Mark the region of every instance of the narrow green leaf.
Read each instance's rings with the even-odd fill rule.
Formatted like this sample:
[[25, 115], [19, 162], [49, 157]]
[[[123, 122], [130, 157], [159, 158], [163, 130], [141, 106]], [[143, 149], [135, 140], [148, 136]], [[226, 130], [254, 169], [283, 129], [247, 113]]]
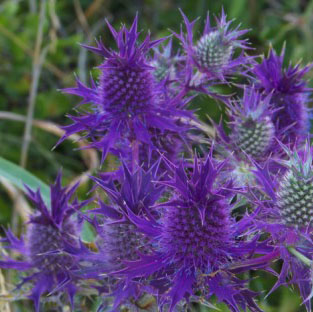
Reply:
[[24, 184], [28, 185], [32, 190], [36, 190], [40, 187], [41, 194], [43, 199], [48, 206], [50, 206], [50, 190], [49, 186], [33, 175], [21, 167], [1, 157], [0, 158], [0, 176], [5, 178], [14, 185], [23, 191], [25, 190]]

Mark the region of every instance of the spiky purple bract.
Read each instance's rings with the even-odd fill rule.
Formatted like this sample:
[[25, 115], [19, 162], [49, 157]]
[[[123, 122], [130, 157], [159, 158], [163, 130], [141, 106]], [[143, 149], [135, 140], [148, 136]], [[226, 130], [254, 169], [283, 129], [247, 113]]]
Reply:
[[[151, 240], [139, 231], [136, 227], [129, 219], [128, 214], [143, 216], [147, 216], [154, 213], [151, 208], [160, 197], [164, 189], [163, 185], [156, 185], [151, 181], [157, 181], [158, 177], [159, 162], [157, 162], [146, 171], [139, 167], [131, 173], [127, 165], [123, 162], [122, 173], [118, 181], [109, 180], [95, 177], [93, 178], [97, 185], [104, 190], [110, 199], [110, 203], [99, 202], [100, 207], [88, 212], [97, 216], [92, 222], [96, 229], [98, 234], [97, 243], [99, 250], [96, 263], [102, 262], [106, 262], [105, 271], [101, 271], [102, 267], [95, 269], [95, 274], [99, 274], [106, 273], [108, 276], [117, 270], [124, 268], [124, 261], [139, 260], [141, 254], [149, 254], [151, 247]], [[108, 294], [115, 297], [114, 306], [116, 308], [131, 299], [138, 298], [149, 288], [144, 285], [129, 281], [112, 278], [110, 287], [112, 293]]]
[[293, 284], [298, 286], [306, 307], [307, 311], [311, 311], [311, 307], [310, 300], [313, 294], [312, 271], [312, 267], [313, 229], [312, 224], [313, 218], [312, 214], [313, 172], [312, 158], [313, 154], [312, 149], [308, 141], [304, 148], [292, 150], [281, 144], [288, 156], [288, 160], [281, 160], [281, 164], [286, 167], [286, 171], [281, 179], [277, 180], [269, 174], [267, 167], [259, 167], [255, 172], [257, 178], [269, 198], [261, 204], [261, 213], [259, 217], [255, 219], [255, 224], [261, 231], [271, 233], [272, 245], [279, 252], [279, 256], [283, 261], [283, 265], [278, 279], [271, 292], [281, 285]]
[[279, 56], [275, 51], [271, 49], [268, 57], [263, 59], [262, 63], [255, 66], [253, 72], [256, 78], [256, 87], [266, 94], [272, 94], [271, 105], [275, 111], [271, 119], [275, 125], [278, 139], [287, 144], [297, 142], [302, 142], [306, 139], [309, 128], [309, 110], [307, 106], [310, 90], [307, 86], [307, 82], [304, 78], [305, 74], [312, 68], [312, 64], [301, 68], [299, 64], [292, 66], [291, 63], [288, 67], [284, 68], [283, 64], [285, 52], [284, 48]]
[[257, 248], [255, 242], [249, 243], [237, 240], [238, 235], [245, 234], [241, 223], [236, 223], [230, 215], [231, 209], [230, 201], [234, 195], [231, 186], [231, 182], [222, 186], [216, 185], [218, 176], [224, 164], [215, 165], [211, 155], [204, 161], [194, 160], [193, 169], [182, 164], [177, 167], [170, 165], [174, 176], [171, 180], [160, 183], [173, 189], [174, 193], [168, 202], [160, 203], [157, 208], [159, 212], [158, 217], [153, 215], [139, 216], [129, 211], [128, 216], [135, 226], [151, 240], [153, 248], [148, 255], [141, 255], [140, 260], [125, 263], [126, 267], [116, 274], [132, 279], [142, 279], [154, 286], [159, 292], [161, 309], [166, 304], [170, 304], [170, 312], [180, 302], [200, 292], [203, 299], [208, 301], [212, 295], [216, 295], [218, 300], [226, 303], [232, 311], [239, 311], [241, 306], [244, 310], [248, 307], [253, 311], [260, 311], [252, 299], [256, 294], [244, 288], [245, 282], [233, 276], [230, 269], [232, 262], [239, 262], [247, 257]]
[[227, 179], [231, 176], [236, 186], [251, 186], [255, 185], [255, 179], [252, 172], [253, 166], [253, 161], [257, 161], [261, 163], [268, 159], [270, 155], [279, 153], [280, 151], [275, 144], [275, 127], [271, 119], [273, 112], [270, 106], [271, 96], [269, 95], [265, 97], [253, 87], [245, 87], [242, 99], [234, 101], [228, 105], [228, 113], [230, 133], [227, 135], [221, 122], [215, 126], [218, 134], [218, 139], [217, 150], [220, 158], [224, 159], [228, 159], [227, 165], [224, 169], [222, 175]]
[[230, 151], [234, 151], [238, 160], [246, 159], [246, 155], [247, 155], [254, 159], [259, 160], [269, 155], [269, 153], [273, 153], [273, 143], [275, 135], [275, 128], [271, 118], [273, 112], [270, 108], [271, 95], [269, 95], [265, 98], [253, 88], [245, 88], [242, 100], [236, 101], [231, 105], [229, 107], [230, 133], [229, 137], [226, 136], [221, 126], [218, 126], [222, 139], [229, 148]]
[[177, 55], [173, 55], [172, 46], [172, 38], [170, 38], [167, 44], [162, 49], [158, 47], [154, 48], [154, 56], [152, 60], [150, 61], [150, 65], [154, 67], [153, 74], [156, 80], [158, 81], [162, 81], [166, 80], [166, 83], [168, 80], [168, 82], [175, 79], [176, 73], [176, 63], [180, 61], [182, 58]]
[[216, 79], [224, 81], [236, 72], [241, 67], [251, 61], [250, 57], [246, 57], [243, 53], [236, 57], [234, 53], [236, 49], [240, 49], [244, 50], [248, 48], [248, 42], [246, 39], [240, 40], [238, 38], [248, 32], [248, 30], [239, 30], [239, 26], [232, 30], [229, 29], [232, 22], [227, 20], [223, 9], [220, 19], [216, 18], [216, 27], [211, 26], [209, 14], [208, 12], [202, 37], [195, 44], [193, 37], [193, 28], [196, 20], [190, 22], [181, 10], [187, 32], [186, 36], [181, 29], [181, 34], [176, 35], [181, 41], [187, 56], [187, 63], [194, 67], [205, 76], [204, 80], [212, 80]]
[[77, 247], [79, 243], [78, 237], [79, 233], [78, 222], [74, 223], [73, 216], [80, 208], [84, 206], [87, 202], [70, 201], [78, 185], [71, 188], [63, 188], [61, 185], [61, 174], [59, 174], [54, 185], [50, 186], [51, 196], [51, 208], [47, 207], [42, 198], [40, 191], [35, 192], [26, 186], [28, 198], [32, 201], [36, 208], [36, 212], [31, 216], [27, 230], [27, 239], [17, 239], [10, 230], [5, 231], [7, 235], [5, 240], [8, 244], [7, 248], [14, 249], [19, 252], [25, 261], [17, 261], [8, 258], [4, 260], [0, 261], [0, 267], [13, 269], [31, 272], [18, 287], [21, 287], [24, 283], [32, 281], [34, 286], [29, 297], [34, 301], [36, 311], [40, 310], [39, 301], [41, 296], [50, 292], [65, 291], [68, 295], [71, 303], [73, 306], [73, 297], [76, 292], [75, 279], [71, 273], [78, 268], [78, 263], [73, 255], [66, 252], [67, 246]]
[[77, 78], [77, 88], [64, 89], [65, 92], [83, 97], [83, 104], [90, 103], [92, 108], [91, 112], [82, 112], [78, 117], [70, 116], [74, 123], [63, 128], [66, 132], [61, 141], [74, 133], [81, 133], [92, 141], [90, 146], [102, 150], [102, 162], [109, 151], [118, 155], [124, 151], [119, 151], [119, 143], [127, 141], [129, 146], [134, 141], [154, 146], [151, 137], [150, 129], [158, 129], [162, 135], [166, 131], [173, 131], [179, 134], [185, 132], [188, 128], [185, 122], [178, 126], [177, 122], [181, 117], [190, 118], [193, 114], [182, 108], [183, 98], [185, 94], [184, 90], [176, 92], [174, 97], [169, 98], [164, 92], [164, 86], [154, 78], [153, 73], [154, 68], [149, 65], [148, 51], [164, 40], [150, 41], [149, 34], [142, 43], [138, 44], [137, 15], [129, 31], [124, 25], [118, 33], [108, 22], [109, 28], [117, 44], [118, 51], [109, 50], [99, 41], [97, 47], [83, 46], [89, 50], [103, 57], [105, 61], [99, 67], [101, 72], [99, 84], [92, 81], [91, 87], [84, 86]]

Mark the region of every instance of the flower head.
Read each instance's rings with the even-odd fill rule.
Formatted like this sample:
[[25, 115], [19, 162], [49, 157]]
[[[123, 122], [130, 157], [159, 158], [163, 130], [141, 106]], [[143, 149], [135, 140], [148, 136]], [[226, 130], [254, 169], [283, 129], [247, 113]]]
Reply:
[[312, 205], [313, 203], [313, 175], [312, 152], [309, 142], [308, 141], [303, 150], [292, 152], [286, 148], [285, 149], [290, 159], [281, 162], [288, 168], [279, 185], [277, 195], [277, 205], [279, 208], [281, 216], [285, 224], [300, 227], [312, 227], [313, 217]]
[[78, 203], [77, 201], [69, 202], [78, 185], [71, 188], [62, 188], [61, 183], [61, 174], [59, 174], [54, 185], [51, 186], [51, 208], [47, 207], [41, 196], [40, 189], [36, 193], [27, 187], [27, 195], [36, 207], [36, 212], [31, 216], [27, 230], [27, 238], [17, 239], [10, 230], [6, 231], [7, 236], [4, 241], [8, 243], [7, 248], [18, 250], [25, 259], [24, 261], [16, 261], [10, 258], [0, 261], [0, 267], [14, 269], [23, 271], [27, 270], [32, 271], [31, 275], [24, 279], [23, 284], [32, 280], [35, 284], [29, 297], [33, 300], [37, 311], [39, 311], [39, 300], [42, 294], [64, 290], [68, 295], [73, 305], [73, 297], [76, 291], [75, 281], [71, 273], [76, 269], [78, 264], [75, 258], [65, 251], [67, 246], [78, 246], [79, 243], [78, 238], [79, 232], [78, 223], [73, 221], [73, 214], [83, 206], [86, 202]]
[[218, 79], [223, 81], [228, 77], [236, 72], [239, 67], [250, 62], [250, 59], [242, 54], [236, 57], [235, 52], [236, 49], [240, 49], [244, 50], [248, 48], [248, 41], [245, 39], [242, 40], [238, 38], [248, 32], [248, 30], [239, 30], [239, 26], [232, 30], [230, 28], [232, 21], [227, 21], [224, 11], [223, 9], [220, 19], [216, 18], [216, 26], [211, 26], [210, 18], [208, 13], [203, 33], [200, 39], [195, 44], [193, 37], [193, 28], [196, 21], [190, 22], [185, 15], [181, 12], [184, 20], [187, 32], [186, 36], [182, 31], [178, 36], [182, 43], [187, 55], [187, 62], [196, 67], [200, 72], [204, 74], [206, 80]]
[[309, 111], [307, 105], [310, 90], [307, 85], [304, 75], [311, 69], [311, 65], [301, 68], [299, 64], [295, 66], [290, 65], [284, 69], [283, 64], [285, 51], [284, 48], [279, 56], [275, 51], [271, 49], [268, 57], [263, 59], [262, 63], [255, 66], [253, 72], [256, 78], [256, 87], [268, 94], [272, 94], [271, 106], [277, 111], [272, 115], [272, 120], [279, 135], [278, 139], [287, 144], [297, 141], [298, 142], [305, 140], [309, 127]]
[[253, 161], [264, 162], [272, 154], [278, 154], [279, 149], [275, 147], [275, 127], [271, 119], [273, 112], [270, 106], [271, 95], [265, 97], [253, 87], [248, 87], [244, 89], [243, 98], [230, 104], [228, 112], [230, 132], [228, 136], [224, 131], [222, 123], [216, 125], [218, 136], [218, 142], [217, 149], [222, 157], [227, 157], [229, 160], [223, 171], [226, 178], [231, 175], [235, 184], [240, 187], [255, 184], [254, 177], [252, 171], [253, 165]]
[[[267, 156], [273, 144], [273, 140], [275, 136], [275, 128], [273, 123], [271, 120], [272, 111], [270, 108], [270, 102], [271, 98], [270, 95], [265, 98], [253, 88], [246, 88], [242, 100], [230, 106], [229, 117], [231, 130], [229, 138], [226, 138], [226, 144], [232, 145], [231, 150], [235, 150], [239, 158], [244, 158], [242, 152], [254, 159], [261, 159]], [[220, 136], [225, 139], [225, 135]]]
[[154, 67], [154, 69], [153, 74], [157, 81], [169, 80], [173, 80], [175, 78], [176, 74], [176, 69], [175, 67], [177, 62], [179, 62], [181, 58], [179, 55], [173, 55], [172, 46], [172, 38], [170, 38], [167, 44], [167, 45], [164, 46], [162, 50], [158, 47], [154, 48], [154, 56], [152, 60], [150, 61], [150, 65]]
[[286, 171], [281, 179], [277, 180], [268, 172], [266, 165], [264, 168], [260, 167], [255, 171], [256, 176], [268, 197], [261, 205], [260, 216], [255, 219], [255, 223], [258, 228], [263, 231], [271, 234], [271, 243], [280, 257], [283, 261], [283, 265], [278, 279], [271, 292], [281, 285], [292, 284], [298, 285], [302, 297], [308, 311], [311, 311], [310, 300], [313, 294], [312, 273], [312, 256], [311, 251], [313, 247], [312, 238], [313, 231], [312, 224], [313, 219], [312, 210], [313, 179], [312, 170], [312, 149], [308, 141], [304, 148], [293, 151], [281, 144], [288, 156], [288, 160], [281, 160], [282, 165], [286, 166]]
[[238, 262], [246, 257], [246, 252], [253, 252], [257, 244], [236, 240], [237, 235], [243, 234], [243, 229], [230, 215], [231, 208], [230, 200], [235, 194], [230, 190], [231, 182], [223, 186], [216, 185], [218, 175], [224, 164], [215, 165], [211, 154], [204, 162], [195, 159], [192, 171], [182, 164], [177, 167], [172, 167], [174, 175], [172, 179], [160, 183], [173, 189], [172, 196], [168, 202], [158, 204], [158, 215], [139, 216], [129, 212], [128, 217], [138, 229], [148, 237], [152, 243], [152, 250], [147, 254], [142, 254], [139, 260], [125, 263], [126, 267], [116, 274], [132, 279], [150, 281], [151, 285], [157, 288], [160, 298], [161, 306], [170, 302], [170, 312], [181, 301], [200, 292], [204, 299], [208, 300], [212, 295], [216, 295], [219, 300], [227, 303], [232, 311], [239, 311], [239, 306], [244, 308], [248, 306], [254, 311], [259, 311], [253, 301], [254, 293], [244, 288], [244, 281], [234, 277], [230, 272], [231, 263]]
[[178, 132], [184, 131], [189, 127], [185, 125], [178, 127], [176, 121], [182, 117], [191, 117], [191, 113], [186, 111], [181, 108], [183, 92], [176, 92], [175, 97], [169, 98], [164, 92], [163, 85], [156, 80], [153, 74], [154, 68], [149, 63], [148, 53], [151, 48], [159, 44], [163, 39], [151, 41], [149, 34], [142, 43], [138, 43], [137, 16], [129, 30], [124, 26], [118, 32], [107, 22], [109, 28], [117, 44], [118, 51], [107, 49], [100, 41], [97, 47], [83, 46], [89, 50], [104, 57], [104, 62], [99, 67], [101, 73], [99, 83], [92, 82], [90, 87], [85, 86], [77, 78], [77, 87], [66, 89], [65, 92], [83, 97], [83, 104], [90, 103], [93, 110], [82, 113], [78, 117], [70, 116], [74, 123], [63, 128], [66, 132], [61, 141], [73, 133], [82, 133], [92, 141], [90, 146], [102, 149], [102, 161], [104, 160], [108, 151], [114, 152], [119, 155], [119, 143], [126, 140], [130, 143], [137, 141], [154, 146], [151, 139], [150, 128], [156, 128], [162, 133], [167, 130]]
[[159, 163], [156, 163], [146, 171], [139, 167], [135, 170], [132, 173], [124, 162], [123, 164], [122, 173], [118, 182], [100, 178], [92, 177], [97, 185], [106, 192], [110, 200], [109, 204], [99, 201], [99, 208], [89, 211], [97, 216], [92, 222], [96, 229], [98, 234], [96, 243], [100, 252], [94, 257], [94, 276], [99, 275], [101, 280], [103, 273], [107, 274], [110, 278], [110, 295], [115, 297], [114, 304], [114, 309], [131, 299], [138, 299], [144, 292], [148, 292], [146, 285], [138, 285], [138, 283], [117, 279], [111, 274], [117, 270], [124, 268], [124, 261], [134, 261], [140, 259], [140, 255], [149, 253], [151, 248], [151, 243], [148, 237], [139, 231], [133, 223], [129, 221], [128, 214], [132, 214], [140, 216], [149, 215], [152, 213], [151, 208], [160, 197], [164, 187], [160, 185], [155, 185], [152, 181], [157, 180], [157, 175]]

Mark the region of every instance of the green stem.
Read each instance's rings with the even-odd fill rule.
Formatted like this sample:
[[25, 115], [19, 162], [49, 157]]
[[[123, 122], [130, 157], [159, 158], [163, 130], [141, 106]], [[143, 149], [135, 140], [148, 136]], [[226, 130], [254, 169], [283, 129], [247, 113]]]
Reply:
[[312, 265], [312, 261], [308, 258], [296, 250], [294, 247], [288, 246], [287, 248], [290, 253], [296, 257], [304, 264], [309, 267], [313, 266]]

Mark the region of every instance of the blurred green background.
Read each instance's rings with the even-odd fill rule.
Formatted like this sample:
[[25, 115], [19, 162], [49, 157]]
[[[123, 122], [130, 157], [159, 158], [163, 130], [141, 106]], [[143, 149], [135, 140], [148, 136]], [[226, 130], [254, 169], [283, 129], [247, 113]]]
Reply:
[[[165, 0], [45, 0], [0, 0], [0, 156], [22, 166], [47, 183], [51, 183], [62, 166], [66, 182], [72, 182], [83, 173], [91, 173], [98, 165], [98, 156], [96, 152], [82, 152], [77, 150], [78, 144], [69, 140], [52, 150], [61, 135], [56, 125], [68, 124], [66, 113], [73, 113], [72, 109], [78, 104], [78, 98], [63, 94], [57, 90], [75, 85], [74, 72], [83, 82], [88, 82], [90, 73], [98, 74], [94, 67], [102, 62], [100, 58], [79, 47], [79, 43], [94, 44], [94, 39], [101, 37], [106, 46], [112, 46], [113, 42], [104, 21], [105, 17], [117, 28], [123, 22], [129, 25], [138, 11], [139, 15], [139, 28], [145, 32], [150, 29], [153, 38], [169, 35], [171, 30], [179, 31], [182, 20], [177, 8], [181, 8], [190, 19], [203, 17], [196, 25], [196, 31], [202, 31], [203, 20], [208, 10], [213, 14], [219, 15], [223, 6], [229, 18], [235, 18], [234, 25], [241, 23], [243, 28], [251, 29], [247, 36], [255, 49], [250, 53], [257, 54], [267, 53], [270, 43], [279, 51], [286, 41], [286, 62], [296, 63], [301, 60], [305, 64], [313, 60], [313, 0], [228, 0], [219, 1], [197, 0]], [[25, 202], [20, 201], [15, 188], [0, 181], [0, 224], [5, 225], [11, 224], [14, 229], [20, 230]], [[299, 307], [300, 301], [296, 292], [281, 288], [263, 302], [264, 310], [269, 311], [287, 312], [304, 311]], [[215, 103], [201, 96], [195, 105], [201, 108], [200, 112], [202, 117], [208, 114], [214, 118], [219, 118], [220, 111]], [[26, 116], [33, 106], [34, 119], [28, 151], [22, 157], [22, 150]], [[264, 276], [253, 281], [254, 288], [258, 290], [269, 290], [275, 279], [263, 274]], [[11, 311], [32, 311], [31, 305], [11, 305]], [[90, 186], [86, 178], [80, 189], [82, 198]], [[109, 158], [103, 168], [110, 168], [114, 165], [113, 160]], [[44, 2], [44, 10], [40, 9]], [[42, 42], [37, 40], [42, 36]], [[310, 72], [308, 79], [313, 76]]]

